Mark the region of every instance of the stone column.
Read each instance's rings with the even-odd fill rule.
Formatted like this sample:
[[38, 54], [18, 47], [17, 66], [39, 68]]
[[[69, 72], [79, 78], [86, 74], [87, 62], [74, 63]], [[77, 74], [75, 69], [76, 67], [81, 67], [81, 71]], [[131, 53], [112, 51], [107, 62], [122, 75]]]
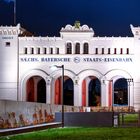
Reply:
[[85, 80], [86, 80], [86, 106], [89, 106], [89, 84], [91, 80], [88, 76]]
[[51, 82], [52, 78], [49, 76], [47, 76], [46, 79], [46, 104], [51, 104]]
[[134, 81], [130, 82], [130, 106], [134, 106], [134, 83], [133, 82]]
[[79, 77], [77, 76], [75, 77], [74, 78], [74, 106], [81, 106], [82, 104], [82, 93], [81, 88], [82, 90], [82, 85], [83, 84], [79, 85]]
[[131, 79], [127, 79], [128, 85], [128, 105], [129, 107], [134, 106], [134, 101], [133, 88], [133, 79], [129, 78]]
[[109, 99], [108, 101], [109, 95], [108, 97], [109, 93], [108, 95], [109, 91], [109, 81], [105, 80], [101, 80], [101, 106], [105, 106], [108, 107], [109, 106], [108, 103]]
[[109, 86], [108, 97], [109, 95], [108, 99], [109, 101], [108, 102], [108, 106], [112, 107], [113, 103], [113, 99], [114, 101], [113, 96], [114, 96], [113, 93], [114, 93], [113, 90], [113, 80], [109, 80]]

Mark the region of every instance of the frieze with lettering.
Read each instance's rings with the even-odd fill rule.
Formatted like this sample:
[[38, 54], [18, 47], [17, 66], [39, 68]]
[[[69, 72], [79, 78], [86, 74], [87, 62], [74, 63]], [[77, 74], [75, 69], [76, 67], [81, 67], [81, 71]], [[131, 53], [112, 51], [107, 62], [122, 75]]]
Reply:
[[64, 63], [71, 62], [78, 63], [82, 62], [83, 64], [83, 62], [88, 63], [95, 63], [99, 62], [97, 63], [105, 62], [103, 63], [112, 62], [133, 62], [133, 59], [130, 57], [122, 58], [124, 57], [116, 57], [112, 58], [108, 57], [103, 58], [101, 57], [82, 57], [84, 58], [80, 57], [72, 57], [74, 58], [68, 57], [58, 57], [54, 58], [48, 57], [20, 57], [20, 62], [47, 62], [45, 63], [54, 62], [66, 62]]

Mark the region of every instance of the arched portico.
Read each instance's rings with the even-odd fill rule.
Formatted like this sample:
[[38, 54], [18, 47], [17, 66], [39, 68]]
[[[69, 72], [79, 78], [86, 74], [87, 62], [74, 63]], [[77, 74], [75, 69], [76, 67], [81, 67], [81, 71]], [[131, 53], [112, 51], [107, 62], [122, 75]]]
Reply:
[[[43, 98], [43, 96], [46, 98], [46, 101], [47, 102], [43, 101], [42, 102], [49, 103], [50, 97], [50, 90], [48, 93], [48, 81], [47, 77], [49, 77], [48, 74], [41, 70], [32, 70], [28, 72], [22, 77], [20, 84], [20, 93], [19, 100], [22, 101], [30, 101], [30, 97], [31, 97], [31, 101], [41, 102], [42, 101], [40, 100], [45, 100], [40, 98]], [[42, 97], [38, 95], [39, 98], [37, 98], [37, 94], [41, 93], [42, 91], [46, 93], [43, 93], [47, 95], [43, 95]], [[42, 87], [43, 88], [41, 92], [38, 86], [42, 85], [41, 84], [41, 83], [43, 84]], [[33, 93], [36, 93], [34, 96]], [[45, 90], [47, 91], [44, 91]]]
[[[133, 84], [133, 79], [131, 75], [127, 72], [123, 70], [115, 69], [117, 70], [112, 70], [106, 73], [105, 77], [107, 78], [104, 80], [106, 84], [106, 88], [108, 91], [108, 93], [106, 93], [106, 96], [108, 96], [108, 99], [106, 103], [106, 106], [112, 106], [116, 104], [119, 100], [118, 98], [118, 100], [113, 97], [119, 98], [123, 98], [121, 97], [125, 96], [124, 99], [126, 101], [123, 101], [122, 105], [134, 106], [134, 101]], [[118, 96], [117, 94], [118, 92]], [[119, 104], [121, 104], [120, 102]], [[124, 85], [121, 85], [122, 84]]]
[[103, 76], [104, 75], [99, 72], [99, 71], [92, 69], [88, 69], [83, 71], [78, 74], [79, 80], [79, 89], [80, 97], [78, 98], [81, 98], [81, 104], [79, 105], [86, 106], [100, 106], [101, 104], [101, 81], [100, 81]]
[[98, 78], [94, 76], [89, 76], [85, 78], [82, 83], [82, 106], [100, 106], [101, 104], [101, 86], [100, 82]]
[[[65, 105], [69, 105], [73, 106], [74, 104], [74, 85], [72, 79], [67, 76], [64, 76], [64, 85], [63, 100], [63, 104]], [[62, 91], [62, 84], [61, 80], [62, 80], [61, 78], [63, 77], [58, 77], [60, 78], [56, 79], [55, 84], [55, 90], [54, 99], [55, 97], [54, 101], [55, 99], [54, 103], [57, 104], [61, 104], [62, 102], [62, 93], [61, 95]]]
[[44, 79], [40, 76], [34, 76], [30, 77], [27, 81], [26, 86], [26, 101], [33, 102], [47, 103], [46, 102], [46, 83]]
[[[64, 104], [70, 105], [74, 105], [74, 104], [75, 96], [74, 98], [76, 91], [75, 93], [74, 86], [74, 81], [75, 73], [69, 70], [66, 70], [65, 68], [64, 73], [64, 93], [63, 97], [64, 101]], [[51, 78], [52, 76], [51, 87], [51, 93], [52, 91], [51, 95], [52, 94], [51, 102], [55, 104], [61, 104], [61, 94], [62, 92], [61, 85], [62, 69], [59, 69], [55, 71], [50, 74]], [[70, 99], [67, 100], [69, 101], [66, 101], [68, 97], [68, 95]]]
[[127, 105], [128, 107], [128, 84], [127, 79], [123, 78], [120, 78], [114, 82], [114, 86], [113, 97], [112, 101], [113, 99], [113, 106], [119, 106], [117, 105], [122, 106], [126, 106]]

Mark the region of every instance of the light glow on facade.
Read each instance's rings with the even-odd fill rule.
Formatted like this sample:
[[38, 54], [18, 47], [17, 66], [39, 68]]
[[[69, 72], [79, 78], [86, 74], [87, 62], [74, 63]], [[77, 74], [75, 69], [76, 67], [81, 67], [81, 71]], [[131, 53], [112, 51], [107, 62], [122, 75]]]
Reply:
[[[60, 32], [60, 37], [37, 37], [21, 36], [23, 31], [19, 24], [15, 27], [3, 26], [0, 27], [0, 61], [0, 99], [6, 99], [22, 101], [43, 102], [50, 104], [60, 104], [61, 88], [60, 78], [61, 76], [61, 68], [54, 71], [50, 70], [50, 66], [56, 65], [59, 66], [64, 65], [64, 103], [69, 105], [80, 106], [107, 106], [105, 107], [114, 106], [131, 106], [136, 108], [134, 109], [140, 109], [140, 83], [139, 65], [140, 55], [140, 28], [131, 26], [133, 37], [95, 37], [93, 29], [86, 25], [75, 27], [76, 26], [66, 25]], [[115, 83], [120, 80], [121, 86], [117, 83]], [[41, 93], [45, 93], [44, 98]], [[131, 81], [127, 79], [132, 79]]]

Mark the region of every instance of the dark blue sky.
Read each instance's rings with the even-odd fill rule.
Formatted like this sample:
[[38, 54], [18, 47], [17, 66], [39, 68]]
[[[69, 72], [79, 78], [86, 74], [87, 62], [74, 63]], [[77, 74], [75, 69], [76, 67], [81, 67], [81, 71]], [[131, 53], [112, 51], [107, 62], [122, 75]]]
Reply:
[[[130, 24], [133, 24], [135, 26], [140, 26], [140, 0], [17, 0], [17, 23], [21, 23], [22, 27], [23, 27], [37, 35], [47, 36], [59, 36], [59, 32], [62, 26], [64, 26], [67, 24], [73, 24], [76, 20], [80, 20], [81, 24], [86, 24], [93, 28], [96, 36], [132, 36], [130, 29]], [[14, 1], [12, 0], [0, 0], [0, 25], [13, 25], [13, 2], [6, 2], [9, 1]]]

